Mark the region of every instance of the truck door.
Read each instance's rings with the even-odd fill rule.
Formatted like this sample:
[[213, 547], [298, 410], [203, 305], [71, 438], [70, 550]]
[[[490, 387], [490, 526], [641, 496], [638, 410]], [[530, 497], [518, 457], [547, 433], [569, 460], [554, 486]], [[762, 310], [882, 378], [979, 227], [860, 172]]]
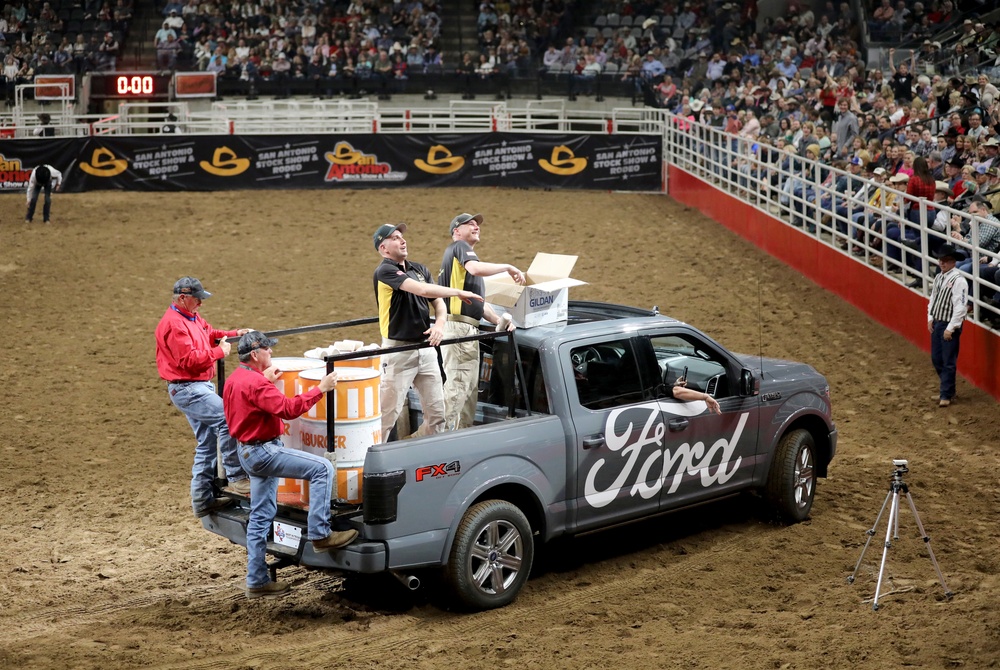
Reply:
[[[652, 351], [652, 358], [642, 356], [642, 363], [654, 366], [650, 374], [660, 374], [662, 383], [659, 402], [666, 426], [663, 461], [665, 476], [660, 494], [661, 509], [669, 509], [749, 486], [757, 459], [758, 407], [757, 397], [739, 396], [739, 379], [741, 368], [737, 360], [715, 343], [691, 331], [677, 330], [652, 335], [636, 344], [640, 351]], [[684, 402], [673, 398], [670, 389], [686, 374], [686, 387], [714, 396], [720, 405], [721, 416], [711, 412], [704, 401]]]
[[664, 432], [660, 409], [649, 389], [660, 379], [646, 379], [637, 362], [634, 338], [619, 336], [615, 339], [594, 339], [567, 343], [560, 351], [575, 432], [576, 471], [569, 473], [570, 496], [575, 514], [575, 530], [584, 530], [655, 512], [660, 504], [658, 482], [662, 472], [655, 464], [659, 448], [656, 443]]

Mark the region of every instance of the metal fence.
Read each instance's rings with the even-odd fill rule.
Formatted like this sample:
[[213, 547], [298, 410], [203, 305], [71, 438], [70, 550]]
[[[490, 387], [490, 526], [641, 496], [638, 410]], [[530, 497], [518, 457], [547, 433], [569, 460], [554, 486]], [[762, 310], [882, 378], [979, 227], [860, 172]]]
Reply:
[[[1000, 322], [1000, 309], [989, 301], [1000, 288], [980, 275], [997, 264], [998, 251], [985, 249], [980, 244], [981, 227], [989, 223], [968, 213], [964, 207], [970, 199], [960, 199], [951, 205], [908, 196], [897, 185], [864, 178], [751, 139], [735, 136], [662, 111], [665, 161], [780, 220], [885, 277], [927, 297], [938, 269], [934, 252], [947, 241], [966, 254], [971, 319], [987, 327]], [[847, 178], [850, 188], [837, 190], [837, 180]], [[953, 223], [964, 233], [959, 239], [952, 235]]]

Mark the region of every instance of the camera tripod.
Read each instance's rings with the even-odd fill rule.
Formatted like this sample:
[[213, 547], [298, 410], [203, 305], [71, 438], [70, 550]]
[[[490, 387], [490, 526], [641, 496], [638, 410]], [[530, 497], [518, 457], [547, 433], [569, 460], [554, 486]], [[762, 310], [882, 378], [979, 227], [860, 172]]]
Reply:
[[954, 594], [947, 586], [930, 544], [930, 538], [925, 531], [907, 485], [903, 480], [903, 475], [909, 471], [905, 460], [893, 460], [894, 469], [886, 498], [871, 529], [866, 532], [868, 537], [852, 574], [847, 580], [849, 584], [853, 584], [865, 554], [869, 547], [886, 507], [890, 508], [883, 551], [872, 609], [877, 612], [879, 605], [879, 599], [889, 550], [891, 546], [891, 540], [898, 540], [899, 506], [900, 494], [905, 494], [907, 501], [912, 512], [922, 539], [926, 545], [930, 559], [945, 593], [946, 598], [950, 599]]

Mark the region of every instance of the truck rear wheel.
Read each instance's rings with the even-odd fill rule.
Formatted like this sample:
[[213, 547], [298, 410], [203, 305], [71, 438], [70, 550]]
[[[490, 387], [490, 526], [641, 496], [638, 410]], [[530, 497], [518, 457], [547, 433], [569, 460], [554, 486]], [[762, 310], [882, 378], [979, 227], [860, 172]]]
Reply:
[[777, 514], [782, 520], [793, 523], [805, 520], [808, 516], [814, 499], [816, 482], [815, 455], [815, 445], [811, 432], [798, 428], [782, 437], [774, 455], [765, 491], [767, 499]]
[[448, 563], [444, 570], [445, 579], [459, 604], [469, 609], [482, 610], [505, 606], [514, 600], [528, 578], [533, 560], [534, 546], [531, 526], [522, 511], [508, 501], [490, 500], [478, 503], [468, 510], [459, 525]]

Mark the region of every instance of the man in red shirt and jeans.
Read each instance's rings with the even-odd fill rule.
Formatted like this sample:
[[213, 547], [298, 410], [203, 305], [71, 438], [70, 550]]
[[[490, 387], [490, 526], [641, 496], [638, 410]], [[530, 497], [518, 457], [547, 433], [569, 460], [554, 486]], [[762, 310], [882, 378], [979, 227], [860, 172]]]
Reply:
[[223, 411], [222, 401], [211, 382], [216, 370], [216, 361], [227, 356], [232, 346], [224, 338], [245, 334], [249, 329], [223, 331], [213, 328], [199, 313], [202, 301], [211, 296], [197, 278], [183, 277], [174, 284], [172, 303], [161, 319], [155, 331], [157, 368], [161, 378], [167, 381], [171, 402], [184, 413], [195, 435], [197, 443], [192, 471], [191, 496], [194, 513], [199, 518], [231, 503], [229, 499], [215, 497], [214, 484], [217, 466], [217, 450], [221, 447], [222, 460], [230, 491], [244, 495], [249, 494], [249, 483], [236, 454], [236, 445], [229, 433]]
[[232, 433], [239, 442], [238, 453], [240, 462], [250, 475], [251, 491], [251, 511], [247, 526], [248, 569], [246, 594], [248, 598], [278, 598], [291, 591], [288, 582], [270, 581], [266, 560], [266, 548], [268, 532], [277, 510], [278, 477], [306, 479], [310, 484], [307, 538], [311, 541], [313, 552], [326, 552], [346, 546], [357, 536], [357, 530], [331, 531], [330, 511], [331, 488], [336, 471], [331, 461], [316, 455], [283, 447], [280, 437], [283, 431], [282, 419], [289, 420], [304, 414], [337, 385], [336, 373], [332, 372], [321, 379], [318, 386], [292, 398], [287, 398], [274, 384], [281, 371], [271, 363], [271, 348], [278, 342], [257, 330], [242, 335], [238, 343], [240, 365], [227, 380], [224, 391], [225, 416]]

